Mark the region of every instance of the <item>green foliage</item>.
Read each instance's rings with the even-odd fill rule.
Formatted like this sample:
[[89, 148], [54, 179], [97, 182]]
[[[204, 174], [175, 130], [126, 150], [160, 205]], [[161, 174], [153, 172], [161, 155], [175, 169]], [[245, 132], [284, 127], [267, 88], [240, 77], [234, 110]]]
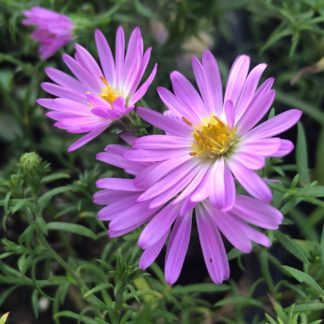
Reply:
[[[1, 223], [0, 228], [0, 323], [5, 317], [5, 313], [10, 312], [9, 323], [20, 312], [21, 296], [25, 298], [31, 322], [54, 323], [268, 323], [286, 324], [309, 323], [318, 324], [324, 316], [324, 201], [324, 175], [323, 171], [324, 147], [323, 74], [311, 74], [303, 76], [294, 86], [289, 83], [299, 70], [318, 62], [324, 55], [323, 23], [324, 19], [324, 0], [284, 0], [204, 1], [186, 0], [174, 1], [112, 0], [76, 1], [68, 0], [22, 1], [0, 0], [0, 108], [0, 143], [1, 147], [0, 192]], [[199, 248], [192, 246], [183, 270], [183, 279], [172, 288], [164, 282], [161, 262], [156, 263], [145, 273], [137, 267], [140, 252], [136, 244], [139, 231], [119, 239], [107, 239], [106, 226], [96, 219], [97, 208], [92, 201], [96, 180], [101, 176], [121, 176], [121, 170], [95, 162], [95, 155], [107, 145], [118, 141], [117, 128], [73, 154], [66, 154], [66, 148], [76, 137], [54, 128], [34, 100], [45, 95], [38, 85], [46, 79], [43, 70], [46, 65], [65, 69], [59, 54], [63, 52], [73, 53], [73, 45], [69, 45], [46, 62], [39, 60], [36, 45], [30, 38], [30, 29], [21, 26], [21, 11], [39, 4], [70, 15], [77, 24], [75, 39], [95, 54], [93, 32], [98, 26], [112, 41], [117, 26], [122, 24], [128, 33], [136, 24], [142, 28], [146, 46], [153, 46], [153, 59], [159, 63], [159, 74], [143, 103], [156, 109], [162, 108], [154, 89], [156, 85], [169, 86], [169, 73], [176, 68], [190, 75], [190, 57], [210, 46], [219, 60], [222, 74], [226, 77], [231, 60], [239, 53], [246, 52], [251, 55], [253, 63], [268, 62], [269, 69], [266, 76], [275, 75], [277, 92], [276, 113], [291, 106], [303, 109], [304, 115], [297, 131], [286, 134], [296, 143], [296, 152], [284, 159], [271, 159], [262, 175], [279, 180], [271, 184], [274, 194], [273, 204], [283, 212], [285, 219], [280, 231], [267, 233], [272, 240], [272, 249], [255, 246], [253, 255], [244, 255], [233, 249], [227, 254], [231, 261], [232, 279], [219, 287], [211, 283], [204, 268], [196, 269], [196, 263], [202, 258]], [[135, 115], [130, 115], [133, 131], [142, 135], [154, 131]]]

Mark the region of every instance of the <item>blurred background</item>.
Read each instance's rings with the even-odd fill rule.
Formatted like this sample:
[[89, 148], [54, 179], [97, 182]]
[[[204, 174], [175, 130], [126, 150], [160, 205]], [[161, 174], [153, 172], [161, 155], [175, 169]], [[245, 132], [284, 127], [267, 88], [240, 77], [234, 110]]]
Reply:
[[[42, 1], [0, 0], [0, 211], [0, 315], [9, 312], [7, 323], [288, 323], [320, 323], [324, 316], [324, 236], [323, 232], [324, 206], [324, 109], [323, 73], [324, 69], [324, 0], [179, 0], [175, 1], [111, 0], [46, 0]], [[106, 225], [96, 220], [97, 207], [92, 202], [96, 179], [105, 176], [124, 176], [119, 169], [98, 163], [94, 156], [108, 144], [119, 142], [117, 126], [78, 151], [68, 154], [65, 150], [77, 137], [54, 128], [42, 108], [35, 103], [36, 98], [49, 97], [40, 89], [40, 83], [46, 80], [44, 67], [51, 66], [67, 71], [61, 59], [62, 52], [73, 53], [74, 43], [80, 43], [97, 58], [93, 34], [96, 27], [101, 29], [113, 48], [116, 28], [122, 24], [128, 37], [134, 26], [140, 26], [146, 47], [153, 47], [149, 70], [156, 61], [159, 65], [158, 74], [141, 104], [160, 110], [164, 109], [155, 91], [156, 85], [170, 87], [169, 73], [177, 69], [192, 79], [191, 58], [209, 48], [217, 58], [224, 81], [233, 60], [240, 54], [250, 55], [253, 66], [263, 62], [269, 64], [264, 77], [274, 76], [277, 95], [273, 110], [276, 114], [292, 106], [304, 111], [301, 124], [284, 135], [297, 144], [296, 151], [284, 159], [272, 159], [262, 175], [279, 179], [281, 183], [273, 185], [275, 196], [274, 203], [286, 216], [280, 232], [268, 234], [274, 245], [268, 250], [257, 246], [249, 256], [228, 247], [232, 275], [230, 281], [218, 286], [210, 283], [195, 231], [193, 235], [180, 279], [174, 287], [169, 287], [163, 280], [163, 254], [146, 273], [136, 267], [140, 252], [136, 245], [139, 231], [122, 238], [110, 240], [106, 234]], [[37, 55], [38, 46], [30, 37], [32, 29], [21, 25], [22, 11], [37, 5], [65, 14], [77, 23], [73, 42], [44, 62]], [[138, 121], [137, 134], [145, 134], [153, 130], [143, 122]]]

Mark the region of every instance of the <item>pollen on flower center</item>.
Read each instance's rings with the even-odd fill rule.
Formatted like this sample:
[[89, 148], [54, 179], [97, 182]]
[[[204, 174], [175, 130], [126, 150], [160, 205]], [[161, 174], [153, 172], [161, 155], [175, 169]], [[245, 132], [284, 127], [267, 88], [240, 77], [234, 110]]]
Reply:
[[236, 133], [236, 129], [232, 128], [227, 125], [217, 117], [215, 115], [211, 115], [210, 117], [204, 118], [202, 123], [194, 127], [192, 134], [194, 140], [192, 146], [192, 151], [190, 154], [194, 156], [199, 156], [207, 158], [214, 159], [224, 155], [228, 154], [233, 146], [237, 141]]
[[105, 85], [100, 94], [100, 97], [107, 101], [107, 102], [111, 104], [120, 96], [118, 92], [108, 83], [106, 79], [102, 76], [101, 79]]

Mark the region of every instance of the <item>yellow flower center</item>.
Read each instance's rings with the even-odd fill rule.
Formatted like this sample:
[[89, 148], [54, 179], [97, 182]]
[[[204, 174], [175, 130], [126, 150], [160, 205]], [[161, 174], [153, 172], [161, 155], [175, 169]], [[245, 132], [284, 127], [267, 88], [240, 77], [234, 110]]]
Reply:
[[[215, 159], [221, 156], [228, 154], [233, 146], [237, 141], [236, 133], [236, 129], [232, 128], [227, 125], [217, 117], [215, 115], [211, 115], [211, 116], [207, 118], [203, 118], [203, 121], [199, 125], [195, 126], [192, 135], [194, 140], [192, 146], [192, 151], [190, 154], [194, 156], [199, 156], [211, 159]], [[188, 121], [183, 119], [184, 121], [193, 125]]]
[[102, 93], [101, 91], [100, 97], [107, 101], [108, 103], [112, 104], [120, 95], [107, 81], [102, 75], [101, 80], [104, 82], [105, 86], [106, 87], [102, 88]]

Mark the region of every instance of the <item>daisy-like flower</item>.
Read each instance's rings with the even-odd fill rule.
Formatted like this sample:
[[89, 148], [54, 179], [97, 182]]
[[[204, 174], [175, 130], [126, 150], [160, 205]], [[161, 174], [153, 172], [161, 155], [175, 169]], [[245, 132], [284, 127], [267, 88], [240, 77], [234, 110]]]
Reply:
[[114, 58], [110, 47], [102, 33], [97, 29], [95, 33], [95, 39], [101, 67], [96, 62], [89, 52], [83, 47], [77, 44], [74, 58], [66, 54], [63, 55], [63, 60], [75, 77], [70, 76], [54, 68], [47, 68], [46, 73], [54, 83], [43, 83], [42, 88], [49, 93], [59, 98], [53, 99], [40, 99], [36, 102], [51, 110], [47, 115], [56, 121], [55, 126], [65, 130], [70, 133], [88, 133], [67, 148], [69, 152], [76, 150], [102, 133], [114, 122], [130, 112], [138, 101], [143, 97], [155, 76], [157, 68], [156, 64], [145, 82], [139, 87], [141, 81], [147, 67], [151, 53], [151, 47], [144, 52], [142, 35], [139, 28], [135, 28], [131, 33], [126, 54], [125, 50], [125, 38], [123, 28], [119, 27], [116, 34], [116, 46]]
[[[231, 211], [225, 212], [213, 206], [207, 199], [194, 206], [182, 201], [176, 203], [172, 201], [159, 207], [149, 208], [152, 199], [138, 202], [138, 197], [143, 193], [143, 189], [136, 185], [135, 179], [109, 178], [98, 179], [97, 186], [102, 189], [94, 194], [94, 203], [105, 206], [98, 212], [98, 219], [110, 222], [108, 234], [112, 238], [124, 235], [147, 223], [139, 238], [139, 246], [144, 250], [139, 262], [140, 267], [144, 270], [152, 264], [161, 251], [164, 245], [168, 242], [165, 260], [165, 279], [170, 284], [175, 283], [179, 276], [182, 268], [189, 244], [193, 217], [195, 217], [198, 228], [199, 239], [207, 269], [212, 280], [218, 284], [229, 278], [230, 273], [228, 261], [223, 241], [222, 235], [236, 248], [245, 254], [252, 250], [252, 242], [269, 247], [271, 242], [264, 234], [256, 230], [253, 226], [257, 226], [265, 229], [276, 230], [282, 221], [282, 215], [278, 210], [263, 202], [243, 195], [238, 196]], [[148, 166], [147, 162], [134, 162], [125, 160], [122, 156], [132, 148], [114, 144], [108, 146], [105, 152], [97, 154], [97, 159], [123, 169], [130, 174], [136, 176], [144, 168]], [[134, 142], [134, 138], [127, 138], [129, 143]]]
[[249, 74], [249, 56], [242, 55], [236, 59], [230, 71], [224, 96], [223, 95], [220, 74], [216, 61], [210, 51], [203, 52], [202, 63], [195, 56], [192, 63], [194, 73], [200, 94], [186, 78], [178, 72], [171, 73], [171, 80], [174, 93], [164, 88], [159, 88], [158, 93], [168, 109], [164, 115], [145, 108], [140, 108], [136, 111], [144, 120], [165, 131], [164, 135], [150, 135], [137, 139], [133, 145], [134, 150], [125, 153], [125, 158], [132, 161], [147, 162], [153, 163], [136, 176], [135, 182], [146, 190], [139, 198], [140, 202], [151, 201], [150, 207], [160, 206], [176, 196], [175, 203], [188, 199], [193, 203], [202, 201], [208, 198], [214, 206], [224, 211], [230, 210], [235, 203], [236, 193], [235, 178], [251, 196], [266, 202], [271, 202], [272, 194], [268, 186], [256, 171], [264, 167], [266, 157], [284, 156], [294, 148], [290, 141], [279, 138], [277, 135], [293, 126], [300, 119], [301, 111], [293, 109], [284, 112], [256, 126], [270, 108], [276, 93], [271, 89], [274, 79], [270, 78], [266, 80], [258, 87], [259, 80], [267, 65], [263, 64], [255, 66]]
[[48, 9], [36, 6], [30, 10], [22, 11], [25, 18], [22, 22], [24, 25], [36, 27], [35, 31], [31, 34], [32, 39], [40, 43], [39, 54], [42, 59], [46, 59], [53, 55], [55, 52], [65, 45], [72, 41], [73, 37], [73, 31], [74, 25], [70, 18], [64, 15]]

